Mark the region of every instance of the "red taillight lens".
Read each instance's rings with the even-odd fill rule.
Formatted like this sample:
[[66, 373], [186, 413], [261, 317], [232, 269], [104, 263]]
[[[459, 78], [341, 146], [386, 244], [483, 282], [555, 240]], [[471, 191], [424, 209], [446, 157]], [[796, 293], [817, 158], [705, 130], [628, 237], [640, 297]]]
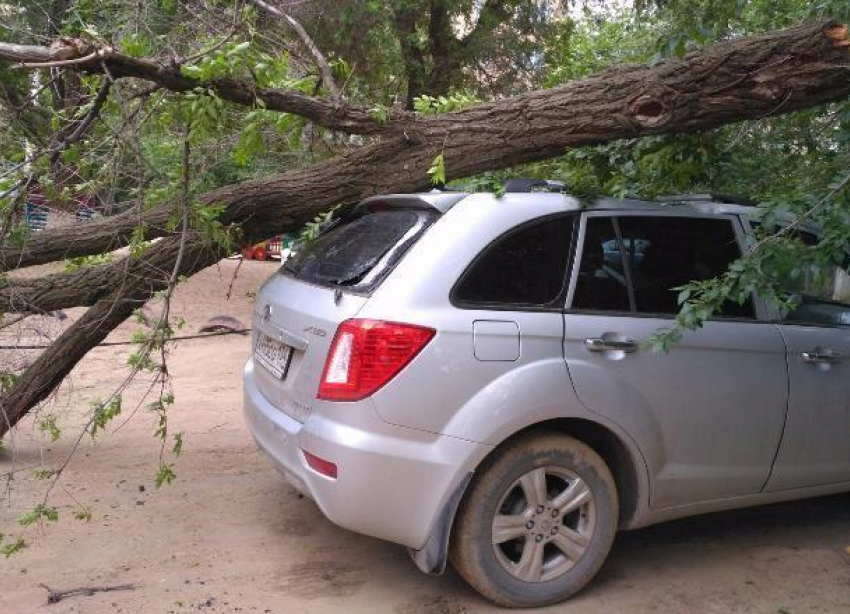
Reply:
[[432, 329], [413, 325], [364, 319], [351, 319], [340, 323], [330, 348], [317, 395], [319, 399], [337, 401], [355, 401], [368, 397], [387, 383], [417, 355], [433, 337], [437, 331]]

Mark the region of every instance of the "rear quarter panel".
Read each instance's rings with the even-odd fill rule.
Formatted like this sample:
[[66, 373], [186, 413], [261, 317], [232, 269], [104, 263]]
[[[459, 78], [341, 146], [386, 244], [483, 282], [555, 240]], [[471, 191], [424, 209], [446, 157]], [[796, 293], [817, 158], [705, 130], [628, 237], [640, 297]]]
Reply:
[[[372, 397], [379, 415], [387, 422], [495, 446], [522, 429], [544, 421], [569, 417], [593, 420], [611, 430], [627, 445], [637, 463], [644, 464], [637, 448], [626, 433], [605, 418], [587, 411], [576, 397], [562, 352], [563, 316], [560, 311], [512, 311], [460, 309], [452, 305], [448, 296], [455, 282], [484, 247], [510, 229], [533, 218], [576, 209], [574, 200], [560, 195], [527, 194], [528, 202], [506, 201], [487, 195], [474, 195], [459, 203], [435, 224], [361, 310], [359, 316], [413, 323], [436, 328], [437, 336], [401, 373]], [[477, 361], [473, 344], [473, 322], [482, 320], [515, 322], [520, 332], [520, 350], [518, 360]], [[637, 472], [645, 477], [645, 466]]]

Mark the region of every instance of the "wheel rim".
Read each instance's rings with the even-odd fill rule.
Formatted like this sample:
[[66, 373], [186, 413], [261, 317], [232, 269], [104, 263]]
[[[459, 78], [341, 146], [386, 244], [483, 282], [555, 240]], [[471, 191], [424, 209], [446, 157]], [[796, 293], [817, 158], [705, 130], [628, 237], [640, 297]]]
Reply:
[[524, 474], [509, 487], [497, 508], [492, 524], [492, 545], [497, 559], [504, 569], [516, 578], [528, 582], [544, 582], [557, 578], [571, 569], [583, 556], [593, 536], [596, 519], [595, 499], [586, 482], [573, 472], [565, 468], [549, 466], [535, 469]]

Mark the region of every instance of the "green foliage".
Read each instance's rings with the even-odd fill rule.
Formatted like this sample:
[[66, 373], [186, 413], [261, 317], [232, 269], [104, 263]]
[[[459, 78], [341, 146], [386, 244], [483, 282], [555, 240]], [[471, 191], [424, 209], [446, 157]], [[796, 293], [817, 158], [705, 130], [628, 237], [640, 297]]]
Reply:
[[316, 216], [312, 221], [307, 223], [299, 235], [297, 243], [303, 244], [307, 244], [315, 240], [333, 219], [333, 215], [339, 210], [340, 204], [331, 209]]
[[0, 393], [4, 394], [12, 389], [18, 380], [18, 375], [10, 371], [0, 370]]
[[246, 57], [252, 45], [248, 40], [237, 43], [231, 43], [212, 53], [202, 57], [197, 64], [181, 66], [181, 71], [184, 76], [203, 82], [207, 82], [219, 79], [232, 73], [237, 66], [241, 57]]
[[389, 120], [391, 109], [383, 104], [376, 104], [369, 109], [370, 115], [381, 124], [386, 124]]
[[41, 521], [45, 521], [54, 522], [58, 521], [58, 511], [54, 508], [44, 504], [40, 504], [31, 510], [22, 514], [19, 518], [19, 523], [23, 526], [28, 526]]
[[436, 96], [422, 95], [414, 99], [414, 110], [417, 115], [424, 116], [460, 110], [471, 107], [480, 102], [480, 101], [475, 95], [468, 92], [456, 92], [445, 96]]
[[226, 206], [219, 204], [204, 204], [198, 203], [191, 208], [190, 215], [190, 225], [209, 243], [217, 245], [223, 248], [225, 252], [231, 252], [235, 250], [239, 237], [239, 229], [235, 226], [225, 226], [219, 219]]
[[431, 165], [426, 171], [429, 178], [433, 185], [444, 185], [446, 181], [445, 163], [444, 154], [440, 153], [432, 162]]
[[164, 485], [170, 485], [176, 477], [173, 467], [173, 464], [161, 464], [155, 476], [155, 484], [157, 488], [159, 488]]
[[77, 520], [88, 523], [92, 520], [92, 515], [91, 511], [87, 508], [83, 508], [74, 513], [74, 518]]
[[503, 195], [506, 180], [515, 174], [510, 171], [489, 171], [475, 176], [450, 182], [449, 184], [451, 188], [471, 192], [490, 192], [500, 196]]
[[33, 477], [38, 480], [45, 480], [49, 479], [55, 475], [56, 471], [52, 469], [42, 467], [37, 469], [33, 470]]
[[40, 420], [38, 429], [43, 433], [47, 434], [50, 438], [51, 442], [57, 441], [61, 435], [61, 431], [56, 423], [56, 416], [51, 415]]
[[0, 533], [0, 553], [7, 559], [26, 548], [27, 546], [26, 542], [21, 538], [17, 538], [13, 541], [6, 540], [4, 535]]
[[122, 405], [122, 397], [119, 395], [115, 395], [105, 403], [99, 402], [92, 403], [93, 415], [90, 430], [91, 437], [93, 438], [97, 435], [98, 431], [104, 431], [107, 424], [121, 413]]
[[182, 452], [184, 440], [183, 439], [183, 432], [178, 432], [173, 435], [173, 440], [172, 453], [176, 456], [180, 456]]
[[82, 268], [91, 267], [103, 264], [107, 264], [113, 261], [113, 255], [109, 253], [90, 255], [73, 258], [66, 260], [65, 268], [67, 272], [72, 272]]

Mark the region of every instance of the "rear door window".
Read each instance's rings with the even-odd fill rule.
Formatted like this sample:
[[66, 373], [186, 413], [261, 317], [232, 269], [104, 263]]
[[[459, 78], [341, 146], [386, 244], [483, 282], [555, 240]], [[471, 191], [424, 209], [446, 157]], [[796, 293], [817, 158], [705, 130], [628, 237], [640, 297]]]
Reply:
[[337, 225], [311, 242], [301, 247], [287, 259], [281, 269], [283, 274], [307, 282], [323, 286], [344, 288], [359, 292], [369, 292], [375, 289], [439, 215], [435, 212], [400, 209], [374, 212]]
[[[712, 279], [725, 273], [731, 263], [742, 256], [731, 220], [724, 219], [650, 216], [648, 217], [622, 217], [618, 219], [625, 249], [625, 255], [630, 268], [637, 313], [675, 315], [679, 309], [677, 288], [691, 282]], [[722, 317], [745, 318], [755, 317], [752, 301], [748, 300], [741, 305], [728, 300], [717, 315]]]
[[540, 308], [561, 307], [565, 291], [574, 222], [574, 215], [547, 218], [528, 223], [505, 234], [487, 247], [460, 279], [452, 294], [452, 301], [461, 307], [530, 308]]
[[[582, 259], [571, 309], [602, 312], [637, 313], [649, 315], [675, 315], [679, 309], [677, 288], [690, 282], [710, 279], [722, 275], [731, 263], [742, 255], [732, 222], [726, 219], [650, 216], [624, 216], [619, 218], [591, 217], [587, 220]], [[721, 317], [755, 318], [752, 300], [739, 304], [728, 301], [717, 315]]]

